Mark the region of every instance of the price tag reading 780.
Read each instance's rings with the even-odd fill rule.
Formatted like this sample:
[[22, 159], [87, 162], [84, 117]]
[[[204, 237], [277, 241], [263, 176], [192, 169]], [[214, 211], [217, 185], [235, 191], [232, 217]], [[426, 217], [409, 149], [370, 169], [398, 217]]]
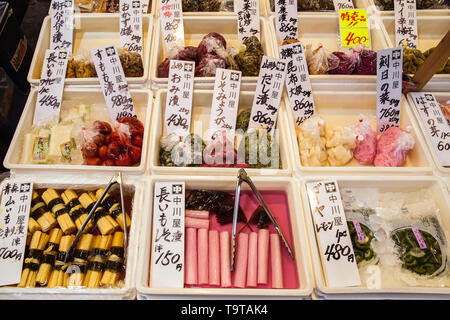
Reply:
[[365, 9], [346, 9], [344, 10], [339, 10], [340, 43], [342, 47], [352, 47], [365, 44], [365, 47], [370, 48], [370, 34], [368, 25], [367, 12]]

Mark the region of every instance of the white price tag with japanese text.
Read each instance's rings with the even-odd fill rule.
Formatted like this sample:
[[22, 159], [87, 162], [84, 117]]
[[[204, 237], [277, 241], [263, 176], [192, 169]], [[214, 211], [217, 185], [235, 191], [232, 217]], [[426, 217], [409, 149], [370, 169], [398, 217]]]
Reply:
[[73, 35], [73, 17], [74, 5], [73, 0], [53, 0], [51, 4], [51, 20], [50, 43], [50, 49], [53, 50], [60, 49], [64, 49], [71, 53], [72, 53]]
[[154, 186], [153, 213], [153, 227], [151, 283], [151, 287], [156, 288], [184, 288], [184, 273], [185, 231], [185, 182], [156, 182]]
[[130, 51], [139, 53], [143, 57], [143, 43], [142, 20], [142, 11], [141, 0], [120, 0], [120, 43], [121, 47], [126, 48]]
[[91, 50], [91, 57], [94, 63], [97, 74], [112, 122], [113, 122], [122, 117], [137, 117], [132, 98], [131, 97], [128, 86], [116, 47], [112, 45], [109, 45]]
[[445, 117], [439, 105], [432, 93], [414, 92], [410, 92], [411, 96], [415, 104], [415, 106], [420, 116], [423, 126], [424, 126], [431, 141], [438, 158], [441, 166], [450, 166], [450, 126]]
[[185, 46], [184, 37], [184, 27], [183, 20], [182, 7], [181, 0], [159, 0], [160, 14], [160, 25], [163, 33], [163, 37], [167, 50], [169, 51], [173, 48]]
[[228, 132], [234, 131], [236, 127], [236, 123], [239, 101], [241, 77], [241, 72], [239, 71], [217, 68], [216, 73], [213, 97], [212, 102], [209, 128], [211, 137], [218, 131], [224, 130]]
[[329, 180], [306, 183], [311, 211], [313, 217], [315, 233], [318, 240], [323, 268], [325, 272], [327, 283], [330, 287], [337, 287], [356, 286], [361, 284], [359, 273], [347, 224], [344, 210], [338, 184], [336, 180]]
[[298, 29], [297, 6], [297, 0], [275, 0], [275, 20], [277, 36], [279, 41], [282, 42], [288, 39], [298, 39]]
[[190, 133], [190, 128], [192, 109], [193, 90], [194, 76], [195, 62], [187, 61], [171, 60], [168, 79], [168, 86], [166, 99], [165, 120], [166, 129], [168, 134], [175, 132], [181, 135], [186, 135]]
[[339, 14], [339, 10], [348, 9], [354, 9], [354, 5], [352, 0], [333, 0], [333, 4], [336, 12]]
[[382, 133], [392, 126], [399, 126], [400, 122], [402, 91], [403, 48], [403, 47], [381, 50], [377, 51], [377, 130], [378, 134]]
[[278, 112], [283, 90], [286, 73], [286, 67], [287, 63], [281, 60], [265, 56], [263, 57], [259, 73], [258, 81], [253, 101], [250, 119], [248, 129], [265, 129], [270, 133], [276, 124]]
[[286, 70], [286, 89], [290, 104], [293, 111], [295, 122], [297, 126], [300, 126], [302, 122], [312, 116], [315, 112], [314, 102], [308, 68], [301, 41], [279, 47], [280, 57], [287, 63]]
[[5, 179], [1, 185], [0, 222], [0, 271], [0, 286], [16, 284], [20, 282], [25, 250], [29, 216], [32, 197], [33, 184], [31, 178], [17, 178], [15, 179]]
[[56, 50], [46, 50], [44, 60], [44, 64], [42, 69], [33, 121], [33, 125], [41, 126], [51, 122], [55, 123], [59, 122], [61, 104], [68, 59], [68, 54], [66, 51]]
[[416, 0], [394, 0], [395, 24], [395, 38], [397, 46], [402, 46], [405, 41], [407, 46], [406, 47], [416, 49], [418, 46], [418, 38], [417, 19], [416, 4]]
[[248, 37], [255, 36], [260, 40], [260, 17], [259, 0], [237, 0], [237, 8], [238, 36], [238, 41], [239, 47]]

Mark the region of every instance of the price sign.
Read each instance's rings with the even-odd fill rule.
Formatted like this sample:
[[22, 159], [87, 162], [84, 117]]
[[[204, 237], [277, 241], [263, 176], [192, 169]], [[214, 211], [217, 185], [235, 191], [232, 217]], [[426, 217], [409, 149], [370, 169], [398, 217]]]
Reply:
[[163, 34], [165, 44], [168, 51], [169, 51], [173, 48], [185, 46], [184, 37], [184, 28], [183, 21], [181, 0], [159, 0], [160, 10], [160, 19], [161, 27]]
[[239, 46], [248, 38], [252, 36], [256, 36], [260, 40], [260, 28], [259, 5], [259, 0], [237, 0], [238, 34], [238, 40]]
[[53, 0], [51, 4], [51, 21], [50, 44], [50, 50], [65, 49], [70, 53], [72, 52], [73, 32], [73, 15], [74, 7], [73, 0]]
[[335, 180], [321, 181], [306, 183], [309, 201], [314, 222], [315, 233], [319, 243], [322, 263], [325, 273], [327, 282], [330, 287], [337, 287], [356, 286], [361, 284], [359, 273], [348, 228], [337, 181]]
[[353, 1], [351, 0], [333, 0], [333, 4], [336, 12], [339, 13], [339, 10], [354, 9]]
[[395, 31], [396, 45], [399, 46], [405, 43], [408, 48], [412, 48], [416, 49], [418, 45], [417, 13], [416, 10], [416, 0], [394, 0], [395, 24]]
[[143, 43], [142, 20], [142, 9], [141, 0], [120, 0], [120, 41], [121, 47], [128, 48], [129, 51], [136, 52], [142, 55], [143, 51]]
[[156, 182], [154, 187], [153, 214], [153, 226], [151, 286], [155, 288], [183, 288], [184, 284], [185, 216], [185, 186], [184, 182]]
[[33, 186], [31, 179], [27, 178], [18, 178], [16, 179], [5, 179], [1, 185], [0, 222], [0, 268], [3, 272], [0, 272], [0, 286], [16, 284], [20, 282], [22, 270], [28, 225]]
[[168, 134], [175, 132], [183, 136], [190, 133], [190, 128], [193, 92], [193, 86], [195, 62], [174, 60], [170, 60], [170, 65], [168, 81], [168, 88], [166, 100], [165, 123]]
[[253, 101], [249, 125], [248, 129], [266, 129], [269, 133], [275, 127], [281, 98], [286, 74], [286, 62], [278, 59], [263, 56], [259, 74], [258, 81]]
[[66, 51], [54, 50], [46, 50], [41, 76], [39, 83], [39, 87], [33, 121], [33, 125], [41, 126], [52, 122], [55, 123], [59, 122], [60, 109], [61, 105], [68, 58], [68, 54]]
[[231, 132], [235, 130], [237, 114], [239, 102], [240, 84], [242, 75], [240, 71], [217, 68], [211, 110], [209, 129], [211, 138], [217, 131], [224, 131]]
[[410, 93], [423, 125], [424, 126], [431, 141], [441, 166], [450, 166], [450, 126], [446, 120], [438, 103], [435, 98], [431, 93], [415, 92]]
[[370, 34], [368, 24], [367, 15], [367, 11], [364, 9], [347, 9], [343, 10], [339, 10], [339, 18], [340, 38], [340, 42], [342, 47], [352, 47], [363, 44], [369, 49], [371, 45], [370, 40]]
[[312, 116], [315, 112], [314, 102], [306, 58], [303, 50], [303, 46], [301, 42], [280, 46], [279, 49], [281, 58], [287, 63], [286, 72], [286, 87], [289, 100], [294, 116], [297, 127], [300, 126], [302, 122]]
[[400, 120], [402, 88], [403, 51], [403, 47], [393, 48], [394, 49], [379, 50], [377, 53], [377, 132], [380, 134], [392, 126], [399, 126]]
[[275, 0], [275, 9], [276, 13], [275, 20], [276, 28], [278, 39], [281, 42], [288, 39], [298, 39], [298, 30], [297, 7], [297, 0]]
[[108, 109], [112, 122], [122, 117], [137, 117], [133, 102], [129, 91], [128, 86], [118, 54], [115, 46], [104, 46], [90, 51], [98, 77]]

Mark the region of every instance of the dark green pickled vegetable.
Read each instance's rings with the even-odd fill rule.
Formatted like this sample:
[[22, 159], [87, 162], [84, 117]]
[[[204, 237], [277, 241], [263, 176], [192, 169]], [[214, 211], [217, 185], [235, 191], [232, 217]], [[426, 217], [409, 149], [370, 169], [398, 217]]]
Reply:
[[[449, 8], [449, 4], [448, 0], [416, 0], [416, 8], [420, 10], [421, 9], [447, 9]], [[394, 4], [393, 0], [375, 0], [375, 5], [381, 9], [379, 10], [394, 10]]]
[[[272, 143], [272, 138], [270, 134], [263, 130], [255, 130], [246, 134], [244, 138], [241, 142], [239, 146], [238, 157], [245, 154], [245, 163], [249, 165], [251, 169], [252, 168], [266, 168], [273, 167], [275, 164], [272, 163], [272, 150], [276, 149], [277, 154], [278, 156], [278, 145], [274, 140]], [[281, 167], [281, 159], [278, 158], [279, 166], [277, 167]], [[246, 148], [245, 149], [243, 154], [242, 148]]]
[[[421, 66], [435, 48], [435, 47], [429, 49], [422, 53], [419, 49], [412, 49], [404, 47], [403, 60], [403, 72], [407, 74], [415, 74], [420, 66]], [[448, 59], [436, 73], [450, 73], [450, 59]]]
[[397, 248], [398, 253], [402, 262], [402, 267], [420, 275], [430, 276], [436, 273], [440, 269], [444, 262], [439, 242], [428, 232], [419, 229], [419, 231], [426, 245], [426, 249], [421, 249], [415, 236], [411, 228], [405, 228], [393, 232], [392, 236], [391, 236]]
[[182, 0], [182, 11], [185, 12], [195, 12], [199, 11], [199, 1], [197, 0]]
[[245, 110], [243, 111], [242, 111], [238, 114], [236, 122], [236, 130], [239, 129], [243, 130], [245, 132], [247, 131], [250, 119], [251, 113], [251, 111], [249, 110]]
[[[203, 155], [203, 151], [206, 146], [201, 138], [197, 135], [193, 134], [188, 134], [183, 140], [183, 141], [174, 146], [173, 149], [167, 150], [160, 148], [160, 164], [163, 166], [182, 166], [197, 167], [202, 164]], [[186, 148], [190, 149], [190, 155], [186, 155]]]
[[370, 261], [376, 258], [376, 255], [371, 246], [371, 243], [374, 238], [373, 232], [365, 225], [360, 222], [361, 230], [363, 232], [365, 240], [364, 243], [359, 242], [357, 232], [354, 225], [352, 221], [347, 221], [349, 232], [351, 239], [356, 260], [357, 264], [359, 264], [364, 261]]
[[264, 53], [262, 46], [260, 42], [256, 36], [253, 36], [246, 39], [243, 43], [237, 54], [234, 57], [234, 58], [242, 73], [242, 76], [258, 76], [260, 67]]
[[221, 4], [221, 0], [182, 0], [182, 6], [183, 12], [215, 12], [220, 11]]
[[[334, 11], [334, 6], [333, 1], [329, 0], [297, 0], [297, 11]], [[270, 0], [270, 4], [272, 12], [273, 11], [275, 11], [275, 4], [274, 0]]]

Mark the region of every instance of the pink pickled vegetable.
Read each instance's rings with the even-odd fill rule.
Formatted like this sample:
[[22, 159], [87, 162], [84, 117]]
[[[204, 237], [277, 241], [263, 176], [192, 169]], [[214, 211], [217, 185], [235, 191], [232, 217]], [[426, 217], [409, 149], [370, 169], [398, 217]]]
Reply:
[[187, 217], [185, 217], [185, 227], [188, 228], [207, 229], [209, 229], [209, 219], [202, 219]]
[[377, 148], [377, 153], [374, 162], [375, 166], [395, 167], [403, 165], [406, 159], [408, 152], [414, 147], [415, 141], [411, 134], [403, 130], [398, 127], [391, 127], [382, 133], [378, 141]]
[[208, 229], [200, 229], [197, 231], [198, 249], [198, 284], [201, 285], [205, 284], [209, 284], [208, 267]]
[[258, 251], [257, 255], [258, 263], [258, 269], [257, 284], [268, 284], [268, 259], [269, 253], [268, 255], [269, 245], [269, 229], [259, 229], [258, 234]]
[[213, 285], [218, 286], [220, 285], [220, 260], [219, 231], [215, 230], [209, 230], [209, 245], [208, 247], [209, 251], [208, 255], [209, 259], [209, 285]]
[[220, 249], [221, 271], [221, 287], [231, 287], [231, 282], [230, 259], [230, 240], [228, 231], [224, 231], [220, 233]]
[[186, 216], [187, 217], [201, 219], [208, 219], [209, 217], [209, 212], [205, 210], [186, 210], [185, 214]]
[[197, 285], [197, 229], [191, 228], [186, 228], [185, 263], [185, 283], [189, 285]]
[[256, 287], [257, 285], [257, 266], [258, 258], [257, 260], [258, 242], [257, 244], [258, 238], [258, 233], [256, 232], [251, 232], [249, 238], [248, 258], [247, 271], [247, 287]]
[[270, 235], [270, 250], [271, 260], [272, 282], [272, 288], [283, 288], [283, 278], [282, 259], [281, 254], [280, 239], [278, 234], [274, 233]]
[[234, 286], [240, 288], [245, 288], [246, 284], [247, 263], [248, 261], [248, 241], [249, 237], [247, 233], [239, 233], [237, 240], [237, 249], [234, 275], [235, 273], [234, 282]]
[[354, 150], [354, 158], [361, 164], [366, 165], [372, 165], [375, 158], [377, 147], [377, 137], [376, 132], [372, 129], [370, 125], [366, 119], [360, 119], [358, 124], [355, 129], [357, 135], [356, 142], [356, 146]]

